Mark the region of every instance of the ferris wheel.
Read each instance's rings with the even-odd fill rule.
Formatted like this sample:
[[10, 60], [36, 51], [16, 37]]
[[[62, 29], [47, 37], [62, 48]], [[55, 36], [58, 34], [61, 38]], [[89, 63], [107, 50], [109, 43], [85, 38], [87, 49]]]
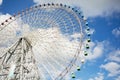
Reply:
[[80, 71], [81, 70], [81, 66], [84, 62], [82, 56], [87, 56], [88, 54], [87, 50], [89, 49], [90, 35], [90, 28], [88, 27], [88, 23], [81, 11], [78, 10], [69, 6], [61, 4], [47, 3], [49, 4], [45, 4], [33, 6], [22, 11], [17, 13], [17, 14], [12, 16], [0, 24], [0, 76], [0, 80], [68, 80], [67, 76], [71, 76], [71, 79], [76, 77], [74, 72], [76, 71]]

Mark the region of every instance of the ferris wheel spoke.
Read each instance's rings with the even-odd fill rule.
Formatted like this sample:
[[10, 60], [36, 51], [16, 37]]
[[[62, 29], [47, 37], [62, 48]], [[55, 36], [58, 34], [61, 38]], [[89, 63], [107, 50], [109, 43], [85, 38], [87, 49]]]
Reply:
[[[53, 60], [53, 62], [54, 62], [60, 66], [62, 66], [62, 62], [64, 62], [62, 61], [62, 57], [61, 58], [58, 58], [58, 55], [55, 56], [55, 55], [53, 55], [48, 53], [53, 53], [51, 51], [48, 51], [46, 48], [44, 48], [42, 50], [45, 50], [47, 52], [47, 54], [43, 54], [46, 55], [46, 58], [49, 59]], [[62, 61], [61, 64], [60, 61]], [[42, 55], [41, 56], [42, 56]], [[60, 60], [59, 60], [60, 59]], [[64, 66], [64, 65], [63, 65]]]

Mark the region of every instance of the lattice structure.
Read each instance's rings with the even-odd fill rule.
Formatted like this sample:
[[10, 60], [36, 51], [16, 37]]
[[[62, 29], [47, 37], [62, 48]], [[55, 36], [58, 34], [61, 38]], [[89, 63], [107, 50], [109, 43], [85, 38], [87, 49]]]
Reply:
[[18, 41], [2, 56], [1, 63], [3, 65], [0, 65], [1, 66], [0, 75], [0, 77], [1, 75], [0, 80], [38, 80], [40, 79], [37, 66], [36, 65], [34, 55], [32, 51], [32, 47], [28, 40], [25, 38], [20, 38], [19, 41]]

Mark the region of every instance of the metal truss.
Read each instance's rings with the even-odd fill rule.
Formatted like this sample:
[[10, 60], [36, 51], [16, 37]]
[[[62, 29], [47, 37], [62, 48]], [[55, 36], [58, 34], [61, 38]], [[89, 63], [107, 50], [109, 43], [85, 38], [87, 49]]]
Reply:
[[0, 76], [0, 80], [38, 80], [40, 79], [37, 66], [35, 60], [32, 50], [32, 47], [28, 40], [25, 38], [20, 38], [19, 41], [18, 41], [4, 54], [1, 58], [0, 63], [1, 61], [0, 65], [1, 63], [0, 67], [1, 65]]

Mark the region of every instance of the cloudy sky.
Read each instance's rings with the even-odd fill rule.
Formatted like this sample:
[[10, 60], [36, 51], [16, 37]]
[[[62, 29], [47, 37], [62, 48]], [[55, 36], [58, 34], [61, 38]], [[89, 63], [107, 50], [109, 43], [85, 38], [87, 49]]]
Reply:
[[76, 77], [77, 76], [75, 80], [120, 80], [120, 0], [0, 0], [0, 22], [2, 22], [10, 16], [16, 13], [36, 4], [50, 3], [52, 2], [57, 3], [61, 3], [69, 5], [73, 7], [77, 7], [81, 9], [83, 13], [88, 19], [89, 25], [92, 29], [93, 30], [93, 34], [91, 38], [92, 39], [91, 46], [91, 54], [88, 56], [87, 61], [83, 66], [81, 71], [76, 73]]

